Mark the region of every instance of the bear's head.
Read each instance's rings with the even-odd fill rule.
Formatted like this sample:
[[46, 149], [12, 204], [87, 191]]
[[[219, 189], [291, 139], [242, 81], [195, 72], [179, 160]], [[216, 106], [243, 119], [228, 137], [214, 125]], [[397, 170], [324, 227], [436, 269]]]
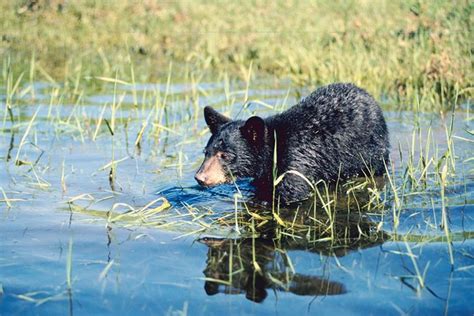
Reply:
[[265, 122], [261, 117], [254, 116], [245, 121], [239, 120], [232, 120], [214, 110], [211, 106], [204, 107], [204, 114], [205, 120], [211, 132], [211, 136], [204, 150], [205, 157], [201, 166], [195, 176], [196, 181], [201, 185], [206, 186], [212, 186], [224, 183], [228, 183], [235, 179], [240, 178], [255, 177], [259, 175], [264, 163], [262, 159], [267, 131]]

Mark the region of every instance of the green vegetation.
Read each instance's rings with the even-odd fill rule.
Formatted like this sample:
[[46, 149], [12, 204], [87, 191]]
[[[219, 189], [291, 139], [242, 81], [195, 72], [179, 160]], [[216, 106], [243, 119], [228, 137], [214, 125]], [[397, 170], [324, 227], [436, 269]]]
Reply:
[[86, 80], [98, 76], [141, 82], [165, 82], [169, 64], [173, 63], [176, 75], [188, 82], [197, 77], [219, 82], [226, 76], [245, 79], [250, 63], [258, 77], [290, 78], [296, 87], [310, 88], [335, 81], [353, 81], [379, 97], [395, 101], [403, 108], [434, 110], [452, 106], [455, 100], [471, 98], [473, 77], [471, 49], [472, 37], [471, 27], [473, 4], [469, 0], [449, 1], [248, 1], [241, 2], [223, 1], [166, 1], [95, 1], [26, 0], [22, 1], [4, 1], [0, 4], [1, 20], [0, 56], [4, 56], [4, 69], [9, 61], [16, 73], [28, 73], [33, 60], [40, 80], [54, 80], [74, 84], [78, 78]]
[[[465, 185], [463, 174], [456, 174], [456, 165], [461, 163], [454, 151], [453, 128], [455, 111], [442, 118], [442, 133], [434, 136], [431, 127], [424, 131], [417, 123], [421, 118], [419, 113], [414, 114], [414, 128], [406, 144], [391, 144], [400, 151], [395, 164], [387, 164], [387, 176], [383, 179], [366, 178], [330, 187], [323, 182], [313, 186], [315, 193], [312, 201], [296, 210], [285, 210], [276, 205], [264, 209], [246, 203], [241, 194], [235, 195], [235, 208], [224, 212], [193, 205], [171, 207], [166, 195], [141, 206], [121, 202], [105, 208], [99, 204], [105, 199], [101, 194], [95, 196], [85, 193], [69, 198], [66, 210], [105, 220], [108, 224], [126, 227], [144, 226], [179, 232], [184, 236], [206, 233], [229, 237], [260, 238], [270, 232], [275, 239], [303, 239], [308, 243], [340, 248], [388, 239], [408, 241], [431, 242], [446, 241], [452, 259], [451, 243], [472, 234], [453, 234], [449, 228], [446, 191], [450, 186]], [[276, 104], [271, 105], [259, 100], [254, 90], [250, 91], [251, 66], [245, 73], [245, 90], [230, 91], [229, 82], [224, 79], [224, 87], [201, 90], [197, 79], [192, 80], [187, 90], [174, 93], [172, 84], [173, 68], [169, 67], [165, 86], [141, 87], [132, 82], [106, 77], [96, 77], [94, 82], [104, 83], [112, 102], [98, 102], [95, 113], [85, 110], [92, 106], [84, 100], [79, 78], [72, 86], [51, 85], [46, 88], [36, 88], [34, 78], [23, 75], [16, 77], [10, 72], [6, 72], [6, 90], [3, 123], [12, 134], [12, 144], [16, 133], [21, 137], [16, 146], [10, 146], [6, 161], [12, 160], [18, 167], [27, 166], [32, 175], [30, 185], [43, 190], [51, 188], [51, 184], [43, 178], [36, 166], [42, 154], [36, 157], [24, 153], [26, 146], [36, 145], [33, 135], [44, 129], [46, 125], [56, 127], [50, 136], [59, 138], [70, 135], [84, 143], [91, 142], [111, 144], [110, 156], [98, 170], [108, 177], [109, 187], [114, 193], [120, 191], [118, 165], [131, 158], [151, 159], [157, 168], [176, 171], [178, 178], [188, 177], [197, 167], [196, 163], [200, 158], [198, 145], [208, 128], [199, 126], [201, 110], [199, 98], [208, 97], [210, 93], [223, 96], [225, 100], [220, 106], [228, 113], [237, 112], [236, 108], [248, 102], [257, 104], [266, 110], [277, 111], [290, 107], [286, 96], [280, 95]], [[422, 206], [441, 207], [442, 222], [427, 224], [427, 230], [435, 233], [441, 225], [444, 236], [427, 234], [398, 233], [401, 218], [407, 210]], [[64, 159], [56, 170], [60, 175], [60, 191], [68, 193]], [[38, 117], [41, 107], [36, 106], [35, 97], [49, 93], [44, 116]], [[1, 188], [4, 203], [10, 206], [20, 200], [11, 197]], [[33, 103], [34, 110], [28, 116], [21, 112], [21, 107]], [[125, 146], [134, 149], [122, 158], [116, 152]], [[29, 69], [38, 69], [37, 62], [30, 62]], [[170, 156], [165, 160], [158, 160], [164, 151]], [[169, 139], [179, 146], [166, 148]], [[190, 147], [191, 155], [188, 159], [184, 147]], [[70, 105], [64, 100], [68, 94], [72, 96]], [[69, 108], [73, 108], [68, 115], [59, 115]], [[282, 175], [275, 179], [275, 184], [282, 180]], [[459, 137], [460, 141], [471, 141]], [[137, 72], [131, 67], [131, 73]]]

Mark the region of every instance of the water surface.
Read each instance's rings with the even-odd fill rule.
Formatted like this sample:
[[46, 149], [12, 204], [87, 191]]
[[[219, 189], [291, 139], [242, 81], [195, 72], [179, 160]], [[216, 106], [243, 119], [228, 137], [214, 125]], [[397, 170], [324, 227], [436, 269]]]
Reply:
[[[248, 92], [250, 103], [243, 107], [243, 85], [235, 84], [228, 88], [218, 84], [200, 84], [198, 101], [189, 97], [194, 88], [184, 84], [172, 86], [164, 108], [156, 100], [163, 100], [166, 87], [146, 84], [120, 87], [114, 97], [113, 88], [85, 97], [78, 104], [65, 102], [51, 105], [51, 84], [36, 83], [34, 101], [29, 94], [15, 100], [13, 110], [15, 122], [10, 122], [5, 109], [6, 96], [0, 96], [3, 122], [0, 137], [0, 201], [0, 314], [175, 314], [181, 312], [193, 315], [252, 314], [272, 315], [311, 314], [472, 314], [471, 292], [474, 279], [474, 191], [472, 119], [469, 115], [469, 105], [454, 115], [452, 135], [455, 173], [450, 173], [444, 200], [452, 236], [454, 267], [451, 263], [445, 233], [440, 227], [443, 206], [440, 188], [432, 168], [425, 184], [415, 189], [406, 187], [399, 224], [394, 226], [393, 209], [395, 200], [390, 190], [381, 190], [386, 199], [382, 212], [349, 216], [344, 212], [343, 234], [362, 236], [345, 245], [314, 243], [316, 230], [297, 238], [288, 236], [273, 241], [272, 225], [257, 239], [245, 229], [217, 221], [244, 214], [242, 201], [252, 197], [252, 187], [246, 182], [208, 190], [198, 187], [192, 176], [202, 160], [202, 150], [209, 136], [200, 113], [204, 105], [212, 104], [233, 117], [246, 117], [254, 113], [269, 115], [296, 102], [285, 83], [261, 82]], [[423, 114], [385, 111], [393, 146], [392, 159], [395, 185], [401, 186], [412, 152], [414, 164], [430, 143], [429, 156], [441, 161], [448, 147], [446, 131], [451, 127], [451, 115]], [[158, 200], [150, 209], [164, 204], [164, 197], [172, 206], [143, 221], [111, 220], [115, 216]], [[111, 161], [116, 161], [114, 177], [110, 178]], [[115, 126], [113, 137], [106, 124]], [[416, 275], [424, 276], [422, 288]], [[37, 110], [36, 118], [29, 129], [29, 123]], [[393, 238], [396, 233], [407, 238]]]

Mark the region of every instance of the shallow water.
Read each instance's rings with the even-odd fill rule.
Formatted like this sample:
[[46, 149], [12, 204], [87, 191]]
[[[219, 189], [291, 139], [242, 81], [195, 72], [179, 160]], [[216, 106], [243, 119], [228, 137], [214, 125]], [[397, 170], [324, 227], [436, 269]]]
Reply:
[[[239, 192], [233, 184], [205, 190], [196, 185], [193, 176], [202, 159], [202, 149], [208, 137], [200, 109], [205, 105], [213, 104], [235, 117], [246, 117], [255, 112], [267, 116], [294, 103], [295, 97], [288, 93], [288, 84], [260, 82], [248, 93], [250, 100], [257, 100], [242, 110], [243, 85], [233, 84], [229, 93], [222, 84], [200, 84], [197, 103], [188, 97], [194, 88], [187, 85], [170, 86], [165, 111], [152, 111], [159, 90], [162, 99], [167, 87], [146, 84], [119, 88], [115, 97], [111, 88], [86, 97], [77, 105], [65, 101], [50, 105], [51, 84], [35, 84], [35, 100], [28, 94], [17, 100], [12, 110], [17, 121], [10, 123], [5, 108], [5, 96], [0, 96], [2, 128], [0, 135], [0, 250], [0, 314], [173, 314], [184, 311], [192, 315], [251, 314], [401, 314], [472, 314], [471, 292], [474, 279], [474, 173], [472, 123], [468, 110], [455, 113], [453, 126], [455, 161], [455, 173], [450, 175], [444, 198], [452, 240], [454, 265], [452, 268], [444, 232], [440, 227], [443, 205], [439, 186], [432, 173], [422, 189], [406, 189], [398, 226], [393, 225], [393, 194], [385, 190], [385, 211], [347, 222], [346, 230], [353, 232], [361, 230], [370, 235], [376, 225], [382, 222], [380, 234], [369, 240], [362, 238], [342, 247], [331, 248], [327, 243], [309, 243], [303, 238], [284, 237], [275, 242], [268, 238], [253, 238], [241, 227], [230, 226], [216, 220], [233, 217], [238, 195], [251, 200], [252, 188], [247, 182], [238, 182]], [[420, 114], [385, 111], [391, 137], [395, 186], [401, 184], [411, 150], [417, 158], [430, 142], [430, 154], [438, 159], [445, 153], [447, 146], [446, 126], [450, 127], [451, 115]], [[114, 214], [122, 214], [132, 207], [138, 209], [161, 197], [166, 198], [172, 206], [143, 221], [111, 220]], [[97, 122], [103, 116], [115, 129], [112, 137], [103, 119], [95, 137]], [[111, 104], [122, 100], [113, 123]], [[421, 129], [421, 136], [412, 148], [412, 132]], [[115, 179], [109, 180], [111, 160], [116, 162]], [[135, 141], [143, 125], [144, 132], [139, 147]], [[30, 119], [38, 109], [37, 116], [26, 136]], [[423, 289], [416, 277], [418, 269], [423, 277]], [[396, 232], [407, 239], [393, 238]], [[161, 206], [161, 200], [151, 207]]]

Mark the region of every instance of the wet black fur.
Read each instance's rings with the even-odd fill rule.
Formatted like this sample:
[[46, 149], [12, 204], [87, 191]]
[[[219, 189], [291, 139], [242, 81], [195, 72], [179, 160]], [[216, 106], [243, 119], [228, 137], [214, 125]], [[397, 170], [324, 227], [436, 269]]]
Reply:
[[[318, 89], [285, 112], [263, 119], [254, 115], [246, 121], [240, 120], [232, 121], [209, 107], [204, 108], [205, 117], [212, 134], [205, 151], [207, 158], [219, 151], [224, 153], [221, 162], [227, 173], [227, 179], [247, 177], [252, 177], [257, 190], [257, 197], [267, 200], [271, 198], [273, 179], [272, 173], [275, 136], [277, 140], [277, 171], [278, 175], [290, 170], [297, 170], [315, 184], [318, 180], [333, 181], [362, 175], [369, 171], [376, 175], [382, 175], [385, 171], [384, 161], [389, 162], [389, 143], [387, 127], [381, 110], [376, 101], [364, 90], [352, 84], [336, 83]], [[312, 192], [307, 183], [299, 175], [287, 174], [276, 188], [276, 195], [283, 204], [307, 199]]]

